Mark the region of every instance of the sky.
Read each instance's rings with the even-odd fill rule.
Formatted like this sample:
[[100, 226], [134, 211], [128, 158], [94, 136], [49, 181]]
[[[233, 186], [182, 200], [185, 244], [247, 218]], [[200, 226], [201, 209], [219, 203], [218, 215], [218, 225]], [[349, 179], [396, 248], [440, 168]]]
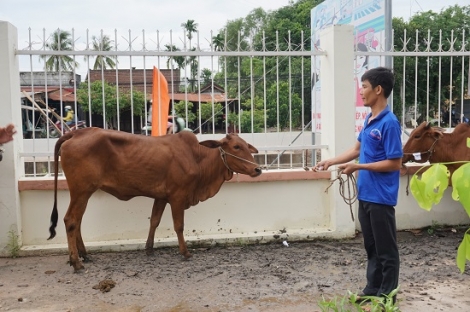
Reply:
[[[34, 48], [41, 48], [40, 42], [58, 28], [69, 31], [74, 30], [75, 43], [77, 48], [86, 47], [87, 33], [90, 42], [93, 35], [99, 36], [101, 31], [119, 42], [118, 50], [125, 49], [128, 42], [132, 42], [134, 50], [141, 50], [143, 43], [143, 30], [145, 30], [145, 42], [155, 48], [159, 45], [163, 51], [165, 45], [171, 42], [178, 47], [183, 47], [184, 35], [181, 24], [190, 19], [194, 20], [198, 25], [199, 35], [199, 44], [202, 49], [208, 50], [210, 46], [210, 38], [218, 33], [229, 20], [246, 17], [249, 12], [261, 6], [266, 12], [278, 9], [289, 4], [289, 0], [238, 0], [234, 1], [214, 0], [131, 0], [81, 0], [77, 1], [63, 0], [0, 0], [0, 21], [7, 21], [18, 29], [18, 49], [24, 49], [28, 47], [29, 29], [31, 29], [31, 40]], [[438, 13], [444, 8], [456, 4], [461, 6], [470, 5], [470, 0], [392, 0], [392, 17], [401, 17], [407, 20], [416, 13], [431, 10]]]

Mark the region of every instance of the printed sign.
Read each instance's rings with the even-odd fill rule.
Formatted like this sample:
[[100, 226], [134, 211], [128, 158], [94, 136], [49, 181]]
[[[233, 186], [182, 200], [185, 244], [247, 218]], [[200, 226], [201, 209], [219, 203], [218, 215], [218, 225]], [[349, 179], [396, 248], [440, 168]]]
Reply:
[[[354, 25], [354, 44], [356, 51], [385, 51], [385, 35], [386, 31], [385, 18], [385, 8], [387, 0], [328, 0], [321, 3], [311, 10], [312, 48], [319, 50], [321, 46], [319, 38], [320, 30], [330, 25], [339, 24], [349, 24]], [[365, 119], [370, 111], [369, 108], [364, 107], [360, 94], [361, 85], [361, 78], [365, 71], [371, 68], [385, 65], [383, 60], [379, 57], [365, 56], [359, 56], [355, 58], [354, 72], [356, 116], [356, 136], [362, 130]], [[320, 57], [314, 57], [312, 61], [312, 119], [314, 122], [314, 132], [321, 132], [321, 98], [320, 94], [321, 86]]]

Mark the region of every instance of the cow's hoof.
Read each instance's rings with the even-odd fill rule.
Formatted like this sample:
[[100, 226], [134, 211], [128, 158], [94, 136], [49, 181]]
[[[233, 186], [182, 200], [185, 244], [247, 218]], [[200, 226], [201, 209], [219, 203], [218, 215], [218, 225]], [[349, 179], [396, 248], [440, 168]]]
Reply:
[[192, 256], [193, 255], [188, 252], [187, 252], [183, 255], [185, 260], [187, 260], [191, 258]]
[[154, 256], [155, 254], [154, 249], [152, 248], [148, 248], [150, 249], [145, 249], [146, 255], [149, 256]]
[[74, 266], [74, 273], [81, 273], [85, 272], [85, 267], [81, 264]]
[[94, 261], [87, 255], [83, 256], [82, 257], [84, 263], [89, 263]]

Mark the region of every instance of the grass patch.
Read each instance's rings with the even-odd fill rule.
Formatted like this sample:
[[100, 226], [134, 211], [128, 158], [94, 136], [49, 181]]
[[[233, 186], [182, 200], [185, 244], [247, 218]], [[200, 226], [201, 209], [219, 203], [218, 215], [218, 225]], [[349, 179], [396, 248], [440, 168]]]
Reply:
[[381, 312], [401, 312], [397, 305], [393, 301], [393, 297], [398, 293], [398, 289], [397, 289], [393, 291], [387, 296], [383, 297], [369, 296], [360, 298], [363, 300], [358, 301], [358, 295], [349, 291], [348, 290], [348, 294], [341, 297], [336, 296], [329, 300], [322, 297], [322, 299], [318, 304], [322, 312], [351, 312], [355, 311], [360, 312], [360, 311]]

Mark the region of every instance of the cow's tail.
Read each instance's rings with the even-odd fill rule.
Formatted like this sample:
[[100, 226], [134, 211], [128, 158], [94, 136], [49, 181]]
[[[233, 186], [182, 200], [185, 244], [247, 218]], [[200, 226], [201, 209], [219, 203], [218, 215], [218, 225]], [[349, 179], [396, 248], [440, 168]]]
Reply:
[[61, 146], [64, 142], [73, 137], [74, 131], [70, 131], [59, 138], [55, 145], [54, 154], [54, 202], [53, 209], [51, 215], [51, 219], [50, 217], [51, 222], [50, 229], [49, 227], [50, 236], [47, 240], [53, 239], [56, 235], [56, 228], [58, 221], [57, 197], [58, 180], [59, 162], [58, 160], [60, 152]]

